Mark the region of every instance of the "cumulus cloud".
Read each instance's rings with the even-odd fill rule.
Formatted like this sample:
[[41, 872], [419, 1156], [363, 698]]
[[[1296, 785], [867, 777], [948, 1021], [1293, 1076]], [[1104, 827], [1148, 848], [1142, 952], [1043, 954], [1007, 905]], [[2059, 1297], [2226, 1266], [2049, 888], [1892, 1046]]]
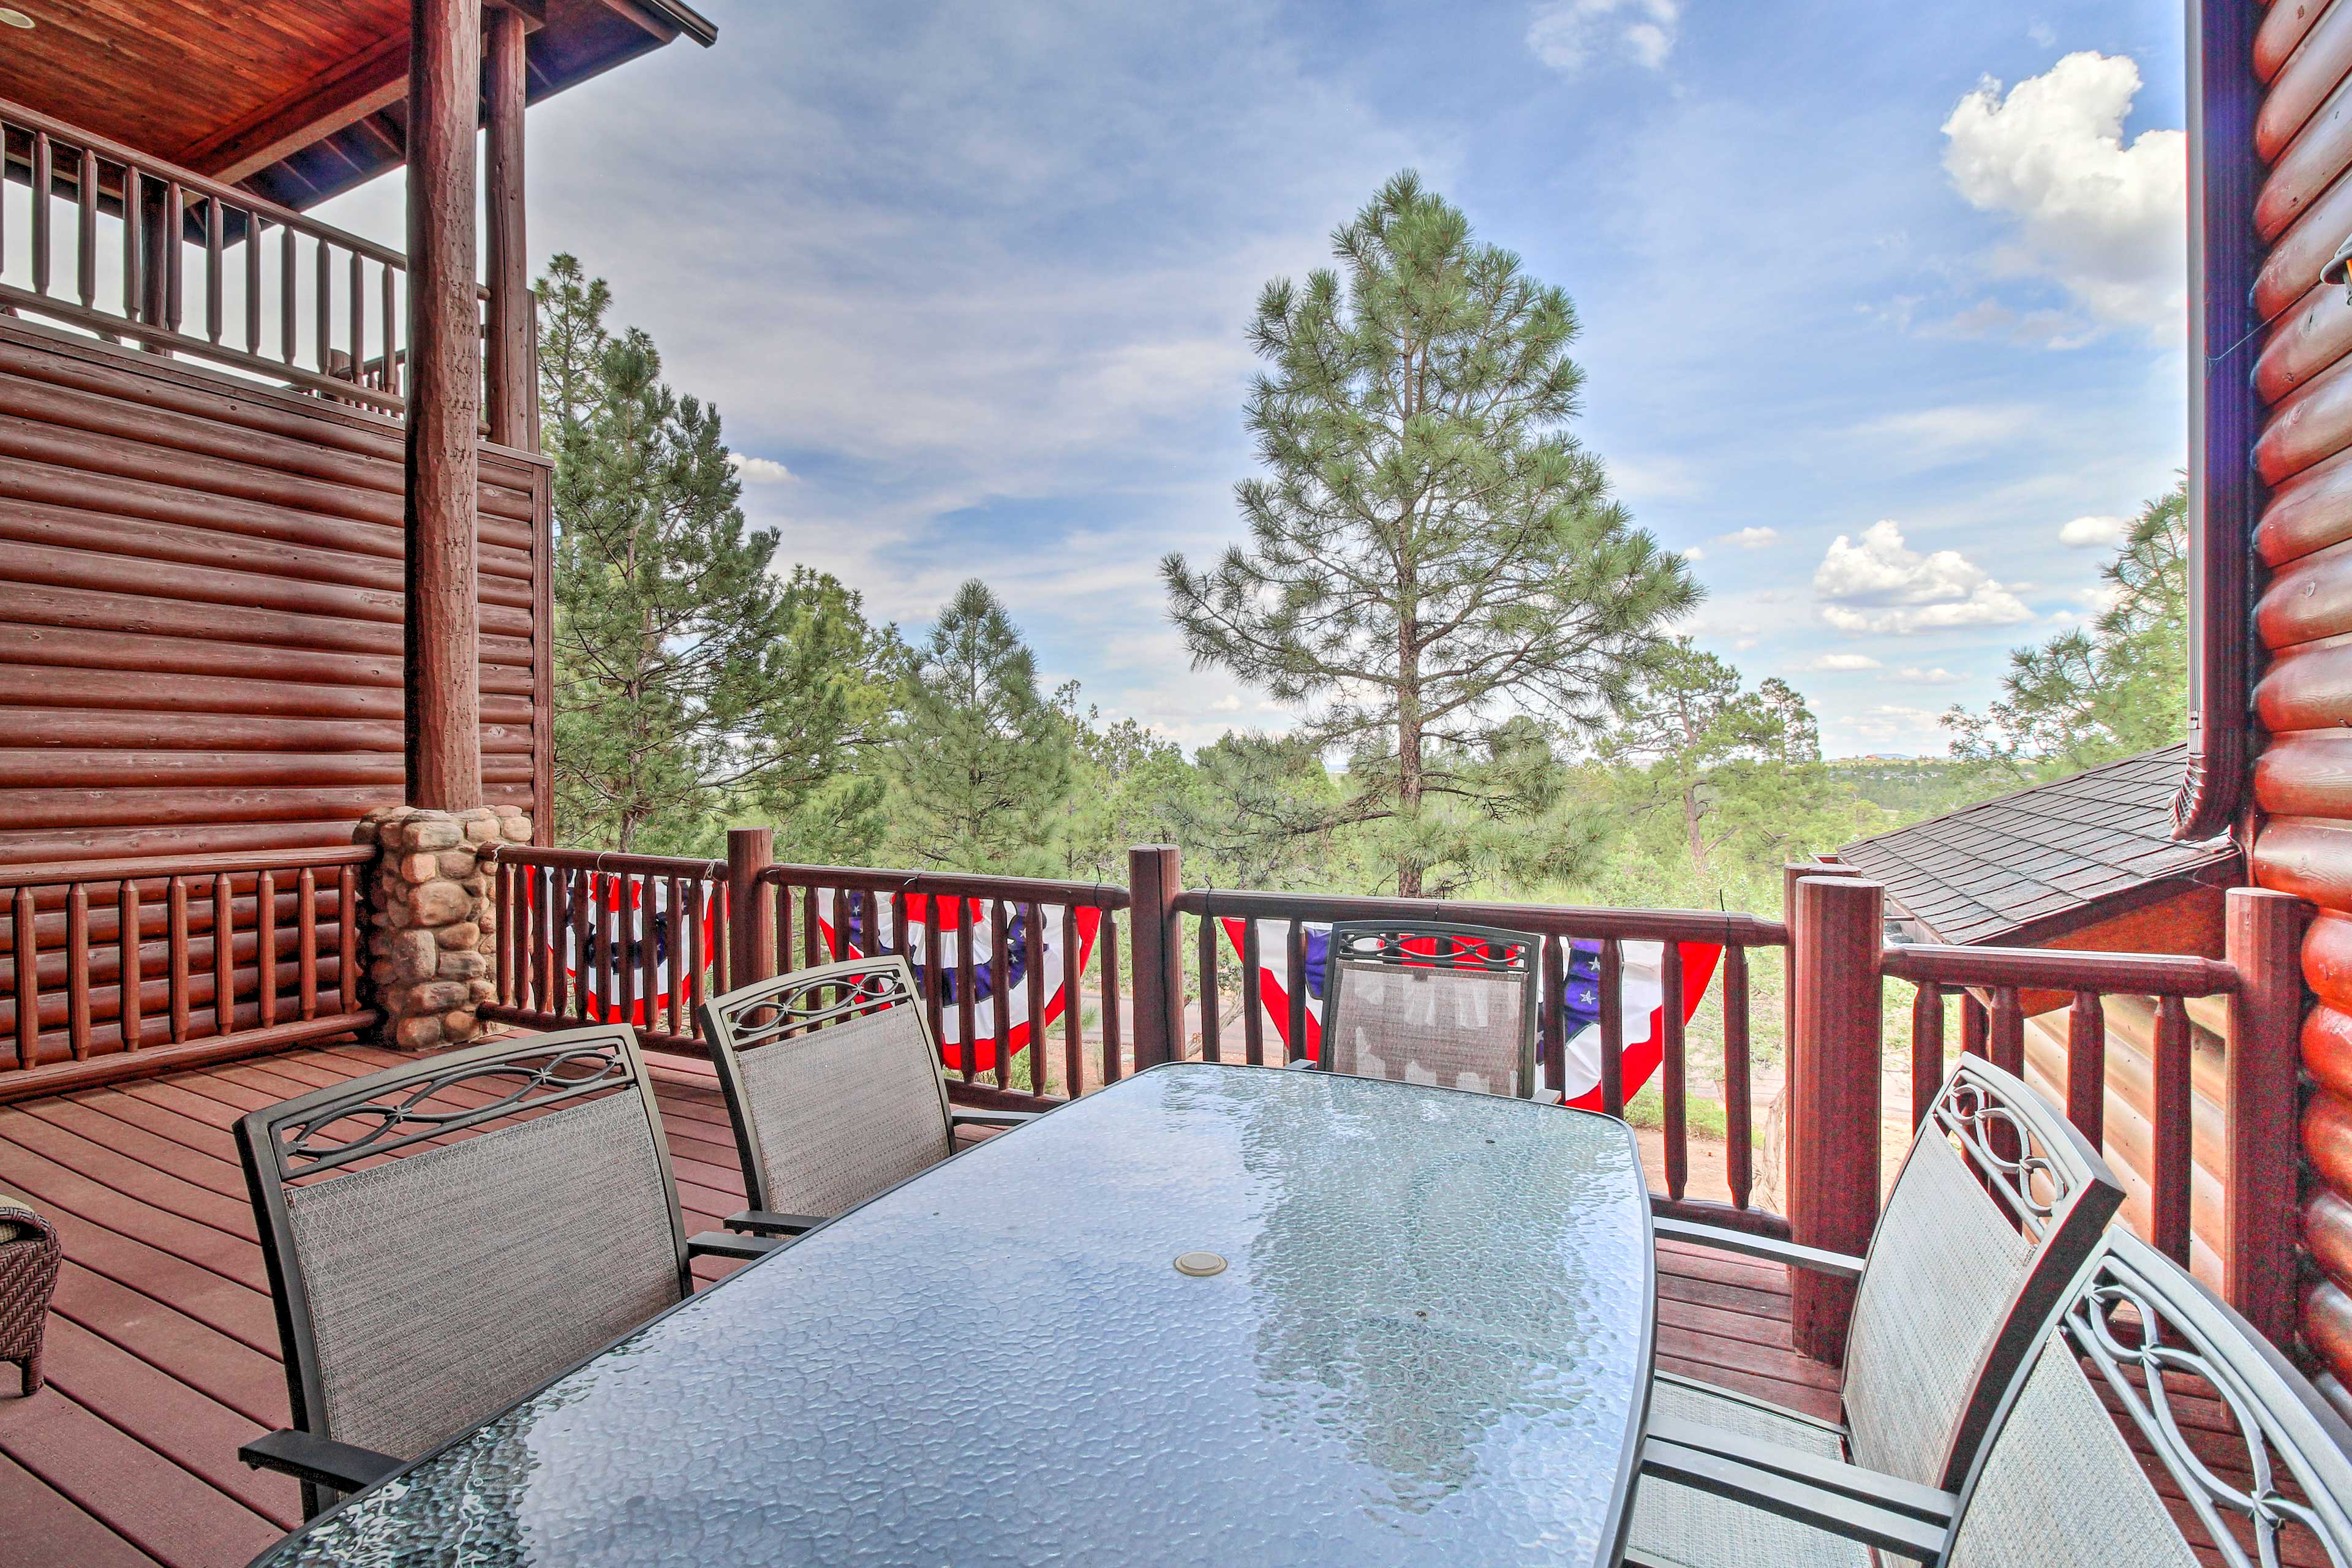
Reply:
[[751, 484], [770, 484], [788, 481], [793, 477], [785, 465], [772, 459], [730, 451], [727, 459], [736, 469], [743, 482]]
[[1684, 548], [1680, 552], [1683, 559], [1695, 563], [1706, 559], [1706, 552], [1701, 546], [1694, 545]]
[[2047, 71], [2007, 89], [1990, 77], [1960, 100], [1945, 122], [1944, 166], [1958, 194], [1975, 208], [2008, 221], [2011, 235], [1990, 258], [1995, 275], [2054, 281], [2099, 323], [2141, 327], [2161, 341], [2175, 339], [2183, 328], [2186, 279], [2186, 142], [2179, 130], [2148, 130], [2126, 142], [2122, 127], [2142, 79], [2132, 58], [2085, 51], [2065, 55]]
[[1768, 526], [1751, 526], [1717, 536], [1715, 542], [1743, 550], [1759, 550], [1767, 548], [1777, 542], [1780, 537], [1777, 530]]
[[1882, 668], [1881, 661], [1870, 656], [1853, 653], [1831, 653], [1817, 658], [1808, 668], [1817, 671], [1857, 671]]
[[1830, 545], [1812, 579], [1822, 619], [1832, 626], [1846, 632], [1904, 635], [1955, 627], [2011, 625], [2031, 620], [2032, 614], [2013, 592], [1954, 550], [1923, 554], [1908, 547], [1897, 523], [1882, 520], [1863, 531], [1858, 540], [1841, 533]]
[[1907, 665], [1895, 672], [1898, 679], [1916, 684], [1927, 685], [1943, 685], [1954, 683], [1963, 679], [1959, 675], [1940, 667], [1925, 668]]
[[1683, 0], [1547, 0], [1536, 7], [1526, 36], [1526, 44], [1542, 64], [1567, 76], [1583, 69], [1598, 53], [1616, 52], [1654, 71], [1663, 68], [1676, 41]]
[[2072, 520], [2062, 526], [2058, 536], [2062, 544], [2073, 548], [2111, 545], [2121, 542], [2129, 526], [2128, 519], [2119, 516], [2082, 516]]

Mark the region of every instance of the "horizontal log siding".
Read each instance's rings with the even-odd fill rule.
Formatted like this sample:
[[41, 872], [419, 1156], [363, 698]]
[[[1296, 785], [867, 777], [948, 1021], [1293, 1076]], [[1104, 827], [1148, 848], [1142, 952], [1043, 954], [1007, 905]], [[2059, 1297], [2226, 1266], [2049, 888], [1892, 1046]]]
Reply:
[[[2319, 1278], [2303, 1304], [2303, 1342], [2337, 1380], [2352, 1384], [2352, 1316], [2345, 1311], [2352, 1282], [2352, 310], [2341, 288], [2319, 286], [2317, 271], [2352, 226], [2352, 0], [2282, 0], [2267, 15], [2254, 42], [2253, 73], [2268, 85], [2255, 132], [2256, 152], [2269, 166], [2251, 221], [2268, 249], [2254, 292], [2255, 309], [2271, 325], [2254, 369], [2254, 385], [2270, 410], [2251, 456], [2256, 479], [2270, 489], [2252, 544], [2268, 579], [2259, 584], [2255, 626], [2271, 659], [2254, 693], [2255, 713], [2267, 733], [2254, 768], [2254, 800], [2263, 815], [2252, 859], [2258, 882], [2310, 899], [2323, 909], [2305, 945], [2305, 974], [2320, 999], [2303, 1027], [2302, 1053], [2316, 1084], [2304, 1119], [2304, 1152], [2311, 1176], [2302, 1218], [2304, 1239]], [[2191, 1205], [2200, 1262], [2213, 1241], [2205, 1143], [2212, 1115], [2200, 1073], [2196, 1131], [2199, 1185]], [[2129, 1095], [2109, 1098], [2109, 1145], [2130, 1182]], [[2211, 374], [2243, 374], [2234, 363]]]
[[[0, 858], [3, 866], [347, 844], [359, 815], [402, 795], [402, 434], [394, 420], [0, 320]], [[539, 459], [486, 447], [479, 482], [482, 747], [488, 799], [530, 807], [544, 824], [548, 773], [543, 645], [548, 470]]]

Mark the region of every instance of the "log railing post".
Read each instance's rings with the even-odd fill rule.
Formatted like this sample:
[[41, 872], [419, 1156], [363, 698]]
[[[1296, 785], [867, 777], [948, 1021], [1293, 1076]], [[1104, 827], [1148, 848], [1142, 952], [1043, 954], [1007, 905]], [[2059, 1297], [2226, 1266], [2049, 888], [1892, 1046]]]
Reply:
[[1180, 855], [1174, 845], [1133, 847], [1129, 849], [1134, 1058], [1137, 1070], [1179, 1058], [1183, 1048], [1181, 946], [1175, 901], [1181, 889]]
[[[1794, 882], [1788, 912], [1790, 931], [1790, 1095], [1785, 1142], [1792, 1154], [1788, 1199], [1792, 1238], [1801, 1244], [1854, 1255], [1865, 1251], [1878, 1213], [1880, 1183], [1881, 954], [1885, 899], [1881, 883], [1847, 876], [1807, 876]], [[1853, 1283], [1791, 1269], [1793, 1336], [1796, 1349], [1821, 1361], [1839, 1360], [1853, 1299]]]
[[2274, 1343], [2287, 1345], [2294, 1327], [2299, 1152], [2299, 1035], [2305, 997], [2301, 951], [2312, 908], [2290, 894], [2254, 888], [2230, 889], [2225, 898], [2225, 956], [2238, 973], [2239, 987], [2229, 998], [2226, 1069], [2228, 1089], [2223, 1285], [2228, 1301]]
[[730, 984], [739, 987], [775, 973], [775, 915], [773, 903], [757, 880], [761, 872], [772, 863], [772, 829], [766, 827], [730, 828], [728, 836], [728, 929]]
[[[1793, 1135], [1793, 1109], [1798, 1100], [1802, 1063], [1784, 1046], [1797, 1036], [1795, 974], [1795, 957], [1793, 947], [1783, 954], [1783, 1086], [1780, 1098], [1781, 1131], [1780, 1140], [1781, 1162], [1780, 1190], [1785, 1204], [1801, 1181], [1800, 1171], [1806, 1152]], [[1853, 868], [1834, 862], [1808, 860], [1784, 863], [1782, 916], [1793, 931], [1798, 882], [1810, 877], [1847, 877], [1858, 874]]]

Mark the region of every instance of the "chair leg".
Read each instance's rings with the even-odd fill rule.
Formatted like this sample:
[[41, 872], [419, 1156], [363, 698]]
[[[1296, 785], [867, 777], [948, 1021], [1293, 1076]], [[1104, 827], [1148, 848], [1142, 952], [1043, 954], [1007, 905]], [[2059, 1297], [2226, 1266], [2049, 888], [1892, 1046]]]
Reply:
[[26, 1356], [13, 1359], [20, 1371], [21, 1396], [27, 1397], [41, 1391], [45, 1385], [41, 1352], [37, 1350]]

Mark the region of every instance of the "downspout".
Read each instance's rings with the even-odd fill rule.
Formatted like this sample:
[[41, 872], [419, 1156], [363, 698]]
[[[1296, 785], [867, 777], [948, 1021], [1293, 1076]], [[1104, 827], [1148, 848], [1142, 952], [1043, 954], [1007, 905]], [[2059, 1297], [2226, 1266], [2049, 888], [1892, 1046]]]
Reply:
[[2189, 0], [2187, 41], [2190, 380], [2188, 511], [2190, 550], [2188, 747], [2185, 778], [2172, 807], [2175, 839], [2203, 840], [2231, 832], [2246, 794], [2252, 725], [2249, 674], [2253, 659], [2250, 557], [2259, 504], [2252, 456], [2264, 413], [2252, 377], [2261, 326], [2252, 299], [2262, 254], [2252, 215], [2263, 171], [2254, 153], [2254, 127], [2263, 92], [2252, 70], [2254, 34], [2263, 10], [2250, 0]]

